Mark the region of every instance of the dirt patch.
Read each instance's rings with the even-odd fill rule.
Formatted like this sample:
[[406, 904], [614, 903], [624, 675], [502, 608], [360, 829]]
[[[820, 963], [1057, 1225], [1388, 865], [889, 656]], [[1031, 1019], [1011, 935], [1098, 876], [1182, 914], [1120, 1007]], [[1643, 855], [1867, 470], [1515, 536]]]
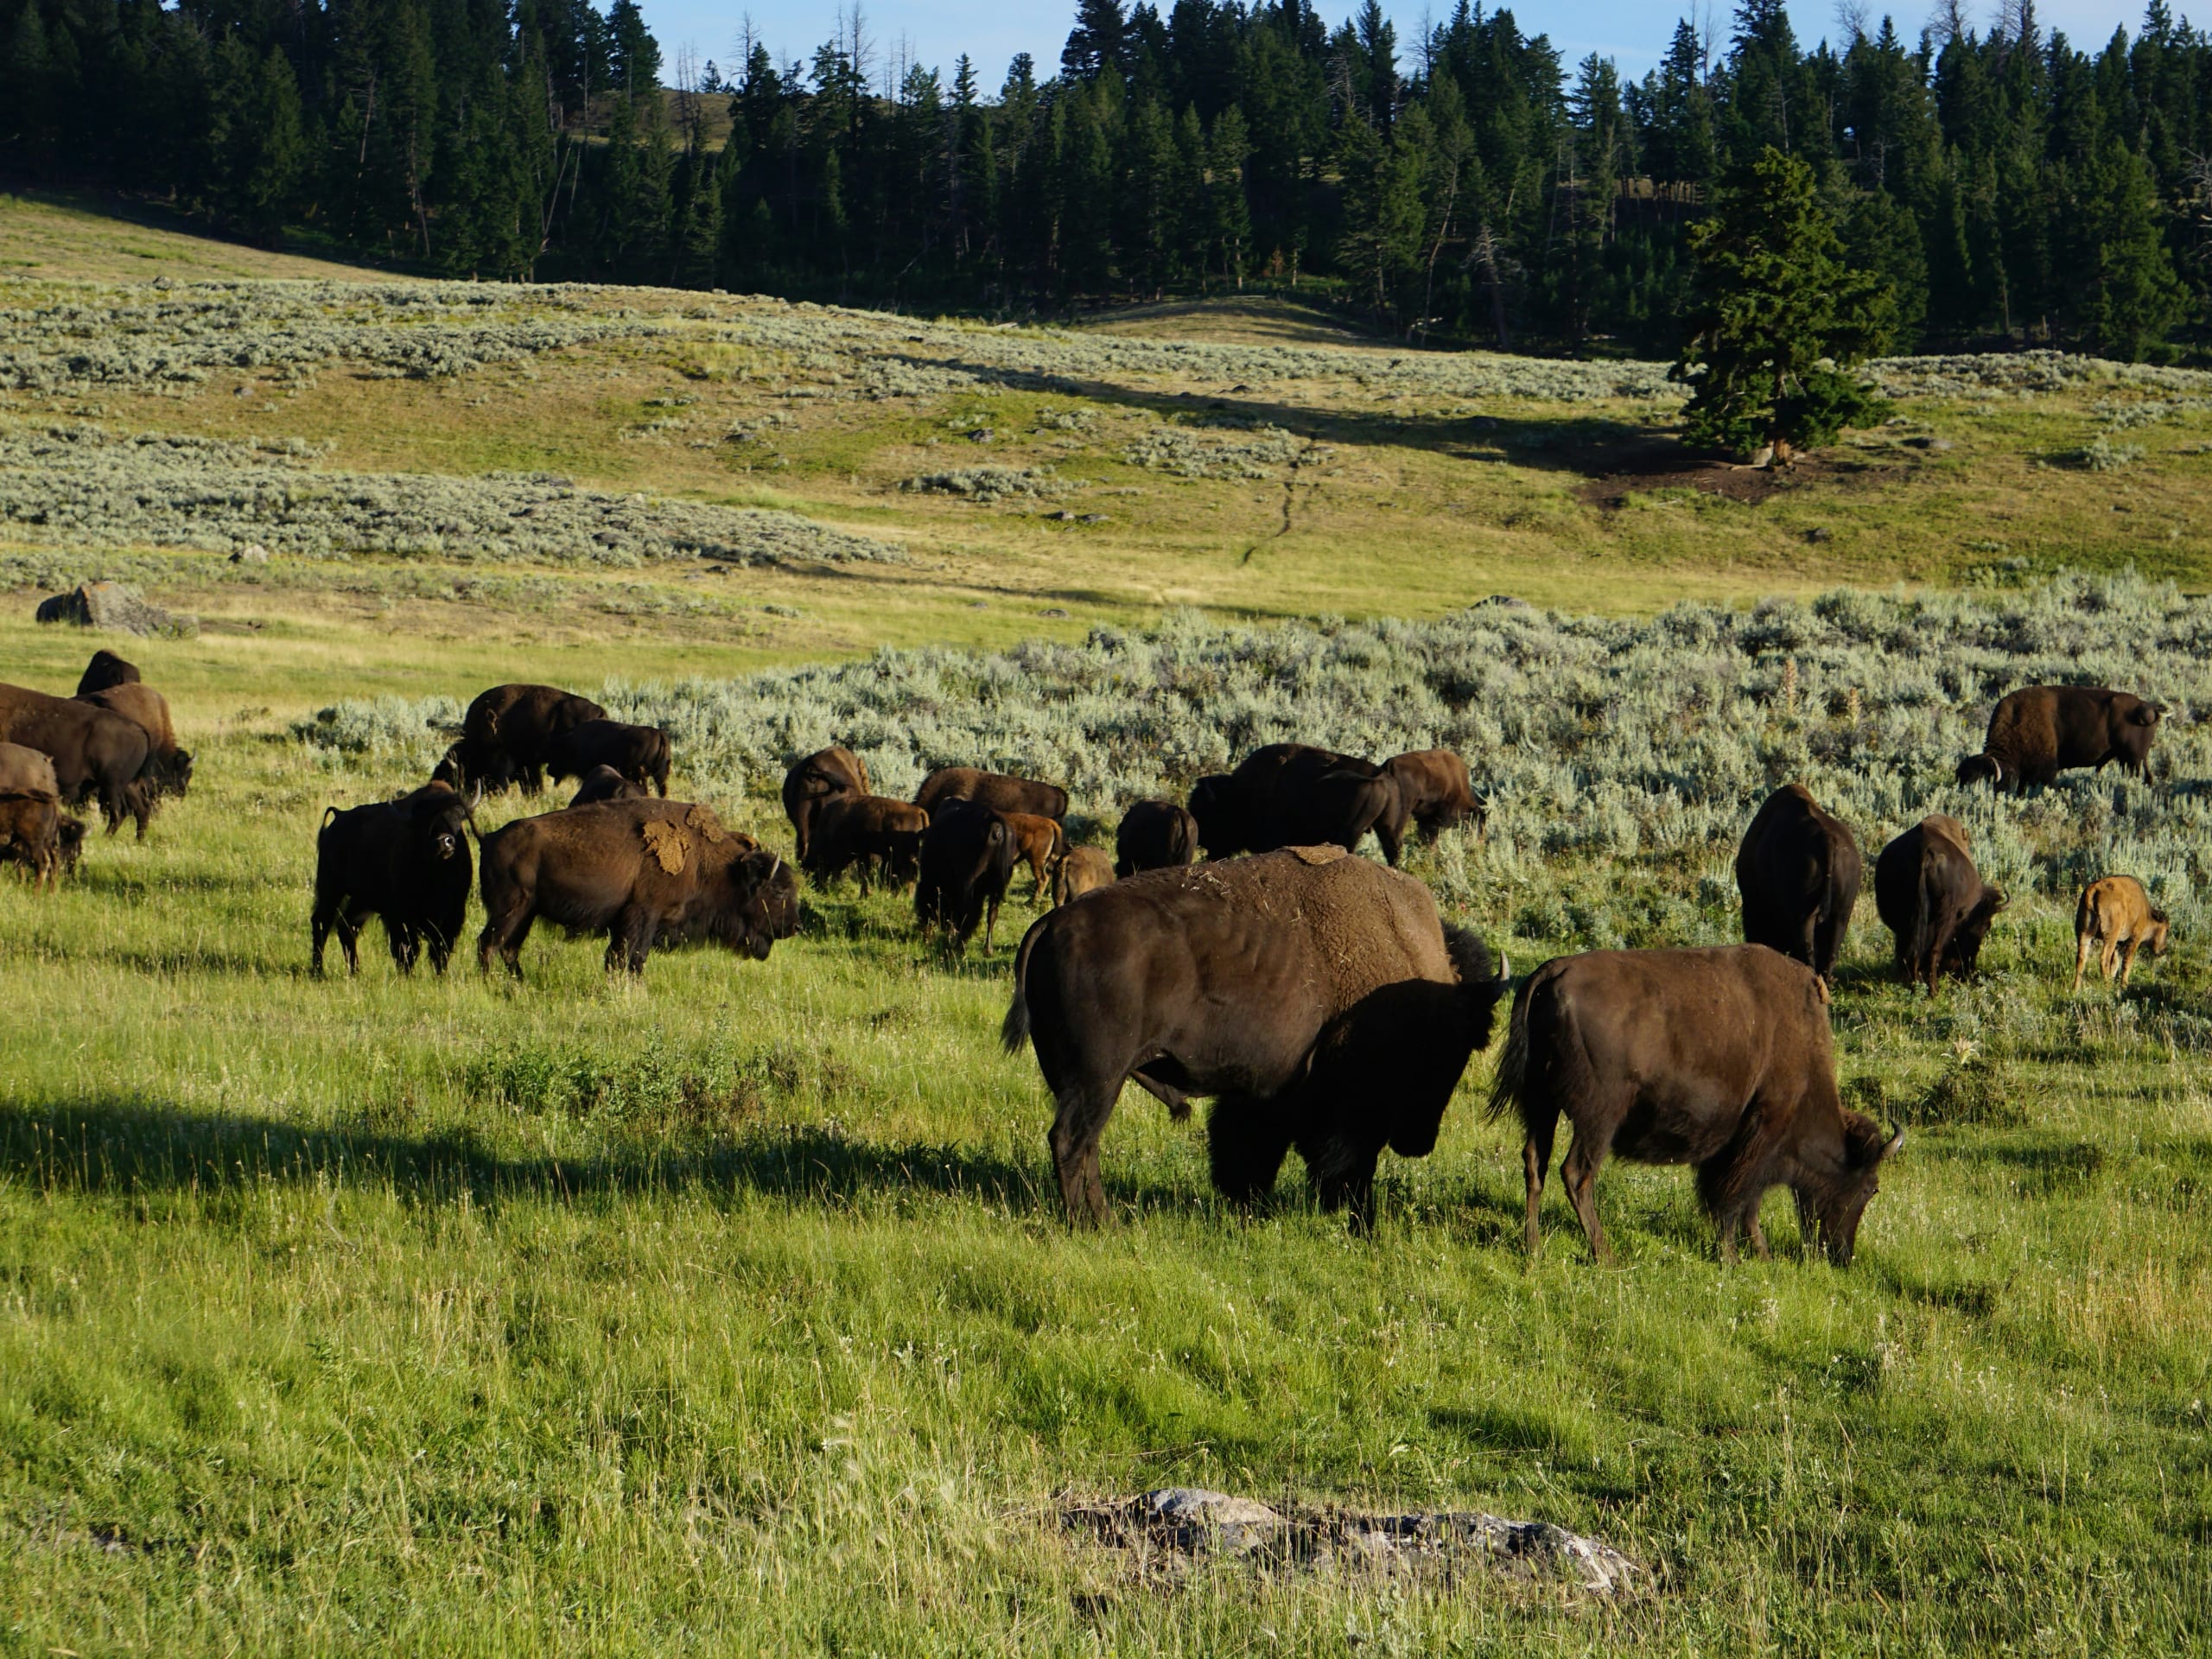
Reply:
[[1909, 476], [1910, 467], [1897, 464], [1885, 465], [1827, 454], [1805, 454], [1786, 467], [1754, 467], [1691, 454], [1674, 446], [1649, 445], [1629, 454], [1609, 457], [1607, 470], [1591, 478], [1576, 493], [1584, 502], [1610, 509], [1622, 509], [1635, 493], [1686, 489], [1750, 505], [1758, 505], [1782, 495], [1814, 487], [1892, 483]]

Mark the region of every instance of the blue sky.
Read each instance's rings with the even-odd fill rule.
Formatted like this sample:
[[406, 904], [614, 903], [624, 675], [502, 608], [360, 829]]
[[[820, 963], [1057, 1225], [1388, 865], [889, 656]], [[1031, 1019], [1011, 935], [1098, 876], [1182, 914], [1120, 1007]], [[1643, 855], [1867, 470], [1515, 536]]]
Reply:
[[[998, 0], [862, 0], [866, 29], [887, 61], [903, 39], [911, 57], [943, 69], [947, 79], [960, 51], [971, 53], [984, 86], [995, 89], [1013, 54], [1027, 49], [1037, 58], [1040, 75], [1055, 69], [1073, 10], [1072, 3], [1020, 4]], [[677, 51], [686, 42], [727, 69], [736, 55], [733, 45], [748, 10], [755, 32], [779, 58], [810, 56], [814, 47], [837, 32], [838, 0], [642, 0], [648, 22], [663, 44], [672, 79]], [[1548, 33], [1571, 64], [1593, 50], [1617, 60], [1626, 74], [1637, 76], [1657, 61], [1683, 9], [1683, 0], [1554, 0], [1554, 3], [1522, 3], [1514, 8], [1524, 30]], [[2101, 46], [2119, 23], [2133, 31], [2142, 16], [2139, 5], [2114, 6], [2089, 0], [2044, 0], [2037, 12], [2045, 29], [2063, 29], [2079, 47]], [[1838, 33], [1834, 4], [1800, 0], [1790, 8], [1800, 35], [1808, 43]], [[1933, 8], [1929, 0], [1913, 0], [1912, 5], [1891, 10], [1902, 34], [1914, 39]], [[1398, 0], [1390, 8], [1403, 41], [1417, 37], [1423, 14], [1418, 1]], [[1320, 14], [1332, 23], [1352, 10], [1357, 0], [1320, 0]], [[1994, 0], [1968, 0], [1970, 12], [1985, 25], [1995, 11]], [[1724, 37], [1733, 0], [1713, 6]], [[1447, 13], [1455, 0], [1428, 0], [1433, 13]], [[1878, 20], [1885, 9], [1874, 3], [1870, 12]]]

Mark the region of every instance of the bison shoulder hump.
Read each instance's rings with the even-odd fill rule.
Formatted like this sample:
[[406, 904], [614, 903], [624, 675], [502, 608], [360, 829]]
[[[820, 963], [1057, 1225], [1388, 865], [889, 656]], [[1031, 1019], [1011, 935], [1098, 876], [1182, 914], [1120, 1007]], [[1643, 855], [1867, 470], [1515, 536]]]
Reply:
[[665, 872], [671, 874], [680, 874], [685, 867], [688, 839], [682, 826], [664, 820], [646, 819], [640, 823], [640, 830], [649, 852]]
[[705, 805], [695, 804], [690, 808], [683, 821], [684, 826], [696, 831], [709, 844], [717, 844], [730, 838], [729, 834], [714, 812]]

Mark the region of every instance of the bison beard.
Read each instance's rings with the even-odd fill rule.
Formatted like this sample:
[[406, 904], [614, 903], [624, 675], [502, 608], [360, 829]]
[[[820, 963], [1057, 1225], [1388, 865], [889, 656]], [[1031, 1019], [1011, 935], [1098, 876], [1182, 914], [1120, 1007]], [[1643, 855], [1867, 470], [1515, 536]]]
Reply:
[[1722, 1258], [1734, 1261], [1736, 1231], [1746, 1224], [1758, 1255], [1769, 1254], [1758, 1217], [1760, 1200], [1775, 1184], [1791, 1186], [1808, 1246], [1816, 1233], [1835, 1266], [1849, 1265], [1864, 1208], [1878, 1189], [1878, 1166], [1903, 1144], [1903, 1131], [1885, 1143], [1872, 1119], [1842, 1108], [1836, 1090], [1826, 988], [1809, 969], [1761, 945], [1595, 953], [1547, 962], [1521, 988], [1487, 1111], [1494, 1120], [1514, 1109], [1525, 1129], [1526, 1238], [1531, 1255], [1540, 1248], [1539, 1204], [1560, 1116], [1567, 1117], [1574, 1135], [1560, 1177], [1596, 1258], [1613, 1260], [1594, 1203], [1594, 1179], [1609, 1153], [1644, 1163], [1695, 1165], [1700, 1198], [1719, 1228]]
[[1296, 1147], [1324, 1205], [1351, 1208], [1357, 1227], [1371, 1220], [1373, 1173], [1384, 1145], [1413, 1158], [1432, 1150], [1446, 1106], [1471, 1052], [1486, 1044], [1504, 979], [1476, 936], [1441, 926], [1428, 892], [1414, 880], [1325, 847], [1287, 849], [1236, 862], [1139, 874], [1043, 917], [1023, 938], [1002, 1039], [1011, 1052], [1030, 1039], [1058, 1107], [1049, 1141], [1064, 1200], [1072, 1221], [1096, 1224], [1106, 1215], [1097, 1147], [1125, 1081], [1134, 1080], [1184, 1116], [1192, 1096], [1215, 1096], [1208, 1138], [1214, 1184], [1232, 1200], [1249, 1204], [1271, 1189], [1287, 1152]]

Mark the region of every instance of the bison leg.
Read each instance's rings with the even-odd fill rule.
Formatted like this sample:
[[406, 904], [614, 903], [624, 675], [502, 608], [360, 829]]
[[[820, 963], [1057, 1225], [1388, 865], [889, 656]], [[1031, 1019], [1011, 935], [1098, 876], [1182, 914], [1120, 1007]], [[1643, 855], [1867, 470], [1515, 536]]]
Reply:
[[1056, 1090], [1057, 1112], [1048, 1139], [1063, 1201], [1071, 1223], [1079, 1225], [1103, 1225], [1108, 1215], [1099, 1165], [1098, 1145], [1119, 1092], [1118, 1084], [1106, 1084], [1091, 1078]]
[[386, 931], [389, 948], [396, 966], [403, 975], [410, 974], [419, 955], [420, 944], [416, 928], [410, 923], [395, 921], [386, 918]]
[[2076, 969], [2072, 988], [2075, 993], [2078, 994], [2094, 943], [2093, 937], [2086, 931], [2078, 936]]
[[1541, 1243], [1539, 1214], [1541, 1193], [1551, 1160], [1557, 1121], [1555, 1116], [1538, 1128], [1531, 1124], [1524, 1145], [1524, 1173], [1526, 1182], [1526, 1209], [1525, 1243], [1527, 1253], [1533, 1257], [1539, 1252]]
[[321, 978], [324, 974], [324, 957], [327, 940], [334, 919], [335, 906], [320, 896], [311, 916], [311, 977]]
[[335, 918], [336, 931], [340, 949], [346, 961], [349, 977], [359, 974], [358, 940], [359, 933], [371, 912], [355, 903], [350, 902], [340, 909]]
[[[1343, 1162], [1325, 1164], [1316, 1178], [1316, 1188], [1323, 1210], [1332, 1212], [1344, 1208], [1350, 1211], [1350, 1226], [1355, 1233], [1364, 1234], [1372, 1230], [1374, 1208], [1373, 1195], [1376, 1154], [1355, 1153]], [[1339, 1156], [1351, 1149], [1338, 1149]]]
[[991, 950], [993, 934], [1000, 909], [1002, 894], [994, 894], [988, 899], [985, 926], [985, 948], [987, 955]]
[[652, 913], [634, 906], [618, 913], [609, 931], [609, 942], [605, 960], [606, 969], [611, 973], [620, 966], [633, 976], [641, 976], [657, 933], [657, 927]]
[[1248, 1208], [1265, 1198], [1274, 1186], [1292, 1140], [1278, 1105], [1244, 1096], [1224, 1095], [1216, 1100], [1208, 1120], [1208, 1147], [1212, 1181], [1218, 1192], [1233, 1203]]
[[1561, 1168], [1562, 1181], [1573, 1208], [1583, 1226], [1594, 1257], [1601, 1265], [1613, 1265], [1615, 1258], [1599, 1220], [1594, 1200], [1594, 1180], [1607, 1150], [1578, 1128]]
[[512, 977], [518, 982], [523, 978], [519, 966], [519, 955], [535, 918], [526, 908], [517, 914], [490, 918], [478, 938], [480, 971], [488, 973], [493, 955], [498, 952]]
[[2139, 941], [2132, 937], [2126, 943], [2119, 976], [2120, 983], [2123, 988], [2127, 987], [2139, 946]]

